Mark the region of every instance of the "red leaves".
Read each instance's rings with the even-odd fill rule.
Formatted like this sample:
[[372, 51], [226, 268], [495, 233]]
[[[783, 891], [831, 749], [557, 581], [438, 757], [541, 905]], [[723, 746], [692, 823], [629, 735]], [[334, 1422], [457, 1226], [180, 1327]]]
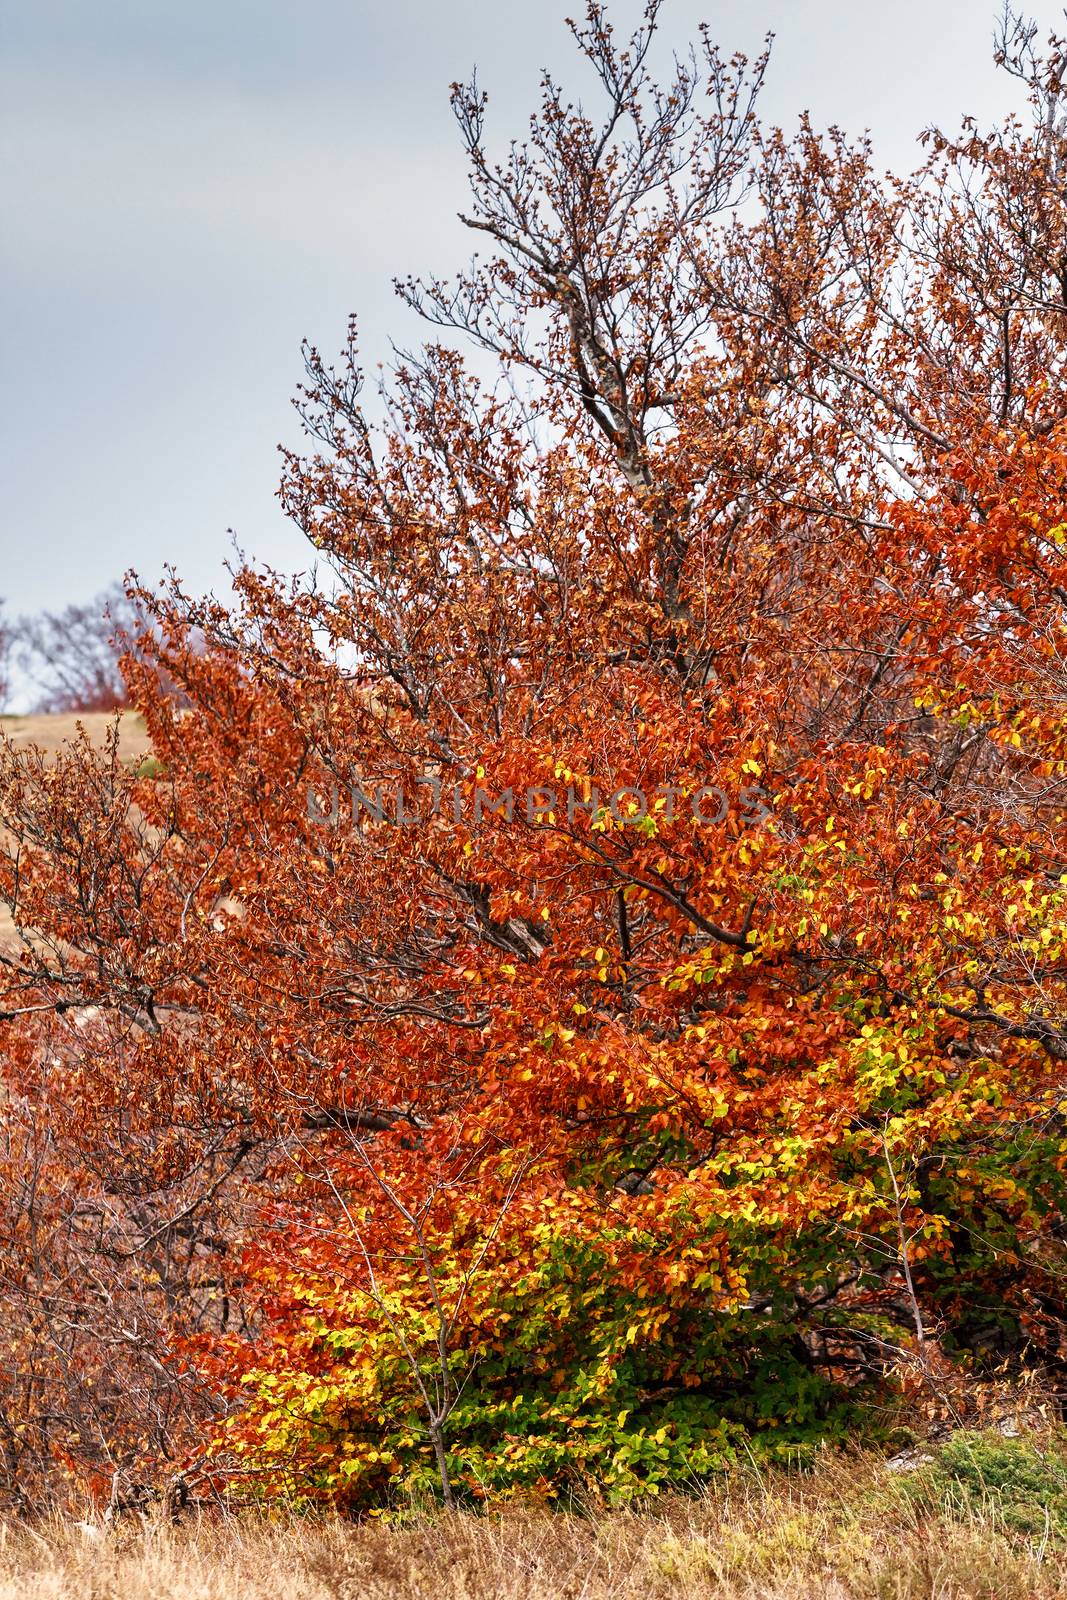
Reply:
[[[668, 106], [654, 148], [613, 148], [588, 171], [589, 127], [551, 95], [535, 164], [518, 155], [492, 179], [466, 102], [479, 222], [510, 260], [478, 268], [450, 299], [439, 287], [411, 292], [537, 385], [485, 393], [453, 351], [435, 344], [393, 372], [379, 428], [362, 409], [354, 348], [336, 372], [309, 351], [305, 414], [323, 453], [288, 460], [283, 500], [336, 575], [334, 588], [242, 571], [233, 610], [172, 591], [151, 600], [151, 627], [127, 670], [159, 763], [136, 773], [79, 745], [51, 764], [9, 751], [3, 758], [1, 880], [22, 944], [0, 955], [12, 1107], [29, 1107], [32, 1140], [5, 1109], [20, 1200], [4, 1221], [8, 1288], [27, 1327], [39, 1329], [44, 1279], [93, 1285], [92, 1316], [62, 1347], [71, 1369], [120, 1348], [132, 1303], [153, 1341], [123, 1430], [132, 1450], [195, 1435], [205, 1400], [174, 1344], [195, 1356], [236, 1417], [226, 1448], [288, 1450], [342, 1498], [354, 1472], [328, 1474], [335, 1441], [381, 1414], [440, 1455], [452, 1416], [485, 1367], [485, 1414], [513, 1405], [523, 1370], [586, 1386], [561, 1416], [600, 1404], [639, 1360], [647, 1393], [675, 1382], [699, 1346], [709, 1393], [728, 1391], [741, 1368], [729, 1340], [772, 1306], [791, 1349], [826, 1350], [830, 1312], [899, 1303], [900, 1237], [915, 1236], [913, 1292], [931, 1306], [968, 1298], [967, 1273], [1028, 1272], [1022, 1232], [1046, 1228], [1062, 1165], [1052, 1134], [1065, 1035], [1067, 439], [1046, 374], [1063, 366], [1061, 321], [1035, 307], [988, 322], [1006, 266], [983, 252], [991, 229], [1010, 258], [1024, 179], [976, 144], [966, 158], [989, 161], [983, 213], [966, 188], [879, 186], [867, 150], [803, 133], [752, 148], [760, 215], [711, 232], [752, 130], [725, 113], [738, 142], [697, 155], [694, 210], [651, 217], [625, 187], [663, 171], [681, 124]], [[58, 1225], [68, 1191], [107, 1215], [97, 1234]], [[987, 1236], [992, 1215], [1009, 1233], [978, 1268], [960, 1240]], [[865, 1372], [871, 1346], [838, 1322]], [[373, 1447], [373, 1484], [392, 1474]], [[522, 1342], [536, 1326], [553, 1355]]]

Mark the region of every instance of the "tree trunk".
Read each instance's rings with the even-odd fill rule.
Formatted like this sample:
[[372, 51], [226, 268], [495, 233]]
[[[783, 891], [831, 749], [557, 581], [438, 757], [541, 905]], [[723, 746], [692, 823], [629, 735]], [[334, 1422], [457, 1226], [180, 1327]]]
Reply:
[[456, 1501], [452, 1488], [449, 1474], [443, 1429], [440, 1424], [431, 1423], [429, 1429], [430, 1436], [438, 1468], [442, 1491], [443, 1503], [448, 1510], [456, 1510]]

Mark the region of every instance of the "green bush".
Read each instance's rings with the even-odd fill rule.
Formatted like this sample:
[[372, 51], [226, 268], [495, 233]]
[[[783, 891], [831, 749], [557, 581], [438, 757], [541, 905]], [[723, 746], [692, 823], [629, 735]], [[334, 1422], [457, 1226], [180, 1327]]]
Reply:
[[967, 1512], [990, 1508], [1002, 1518], [1005, 1529], [1031, 1537], [1067, 1539], [1067, 1452], [1062, 1434], [1038, 1441], [1031, 1438], [1008, 1438], [996, 1432], [959, 1432], [937, 1449], [935, 1461], [916, 1479], [915, 1490], [922, 1498], [929, 1498], [939, 1510]]

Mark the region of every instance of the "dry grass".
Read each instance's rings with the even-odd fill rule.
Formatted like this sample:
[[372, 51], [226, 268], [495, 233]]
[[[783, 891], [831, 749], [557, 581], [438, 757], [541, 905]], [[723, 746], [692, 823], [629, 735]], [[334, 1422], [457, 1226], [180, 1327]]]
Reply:
[[401, 1526], [247, 1520], [173, 1530], [129, 1528], [103, 1533], [66, 1526], [0, 1528], [0, 1600], [335, 1600], [563, 1600], [671, 1600], [698, 1596], [737, 1600], [1033, 1600], [1067, 1594], [1067, 1550], [1048, 1537], [1027, 1539], [1009, 1532], [994, 1500], [966, 1509], [934, 1511], [872, 1461], [831, 1462], [810, 1476], [730, 1483], [694, 1499], [673, 1499], [643, 1511], [580, 1516], [517, 1508], [493, 1516], [413, 1517]]
[[[47, 753], [55, 753], [62, 744], [75, 738], [78, 724], [82, 724], [95, 747], [102, 748], [115, 718], [113, 713], [84, 712], [66, 714], [0, 715], [0, 733], [17, 746], [36, 745]], [[127, 712], [120, 714], [119, 731], [119, 750], [123, 759], [132, 760], [145, 756], [150, 749], [143, 719], [139, 714]]]

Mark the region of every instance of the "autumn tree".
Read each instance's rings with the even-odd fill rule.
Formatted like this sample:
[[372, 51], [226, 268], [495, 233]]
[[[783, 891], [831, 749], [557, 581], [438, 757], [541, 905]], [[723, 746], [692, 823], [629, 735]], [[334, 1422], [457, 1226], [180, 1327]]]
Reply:
[[11, 645], [21, 671], [38, 696], [35, 709], [44, 712], [112, 711], [127, 705], [127, 693], [119, 662], [124, 650], [132, 647], [146, 625], [145, 613], [135, 605], [121, 584], [116, 584], [87, 603], [75, 603], [58, 612], [45, 611], [20, 618], [13, 630]]
[[[406, 281], [400, 293], [440, 331], [398, 361], [375, 408], [365, 405], [354, 329], [337, 367], [309, 349], [300, 404], [311, 453], [288, 456], [282, 501], [318, 555], [314, 580], [242, 571], [235, 604], [139, 594], [153, 622], [123, 668], [158, 759], [152, 774], [74, 747], [55, 767], [8, 750], [0, 780], [6, 844], [0, 879], [21, 943], [0, 957], [13, 1101], [51, 1093], [37, 1065], [57, 1020], [81, 1111], [67, 1160], [121, 1188], [129, 1138], [137, 1152], [138, 1270], [159, 1238], [188, 1238], [194, 1283], [167, 1277], [156, 1358], [184, 1395], [215, 1398], [168, 1441], [293, 1495], [366, 1505], [400, 1484], [460, 1495], [583, 1484], [618, 1498], [844, 1429], [873, 1388], [906, 1384], [934, 1411], [966, 1408], [951, 1364], [1062, 1367], [1067, 713], [1067, 460], [1060, 41], [1040, 56], [1032, 31], [1008, 20], [999, 58], [1029, 86], [1033, 123], [929, 137], [926, 165], [910, 180], [883, 180], [866, 141], [762, 129], [754, 110], [768, 62], [723, 58], [705, 33], [662, 86], [650, 66], [662, 5], [650, 0], [641, 29], [620, 45], [599, 3], [572, 29], [600, 101], [594, 114], [546, 78], [526, 142], [489, 153], [486, 97], [473, 85], [453, 89], [481, 254], [456, 282]], [[498, 373], [488, 384], [464, 365], [460, 338]], [[191, 1316], [209, 1288], [240, 1314]], [[7, 1276], [21, 1302], [39, 1292], [19, 1264]]]

